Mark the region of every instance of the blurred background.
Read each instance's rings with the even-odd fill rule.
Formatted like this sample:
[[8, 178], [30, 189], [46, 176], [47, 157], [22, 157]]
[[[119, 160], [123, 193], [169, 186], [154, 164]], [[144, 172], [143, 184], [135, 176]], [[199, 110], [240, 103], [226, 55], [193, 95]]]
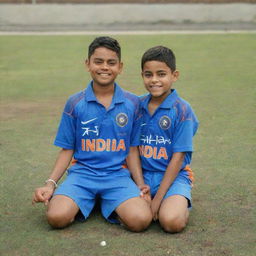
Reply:
[[174, 30], [255, 30], [256, 26], [256, 0], [0, 0], [0, 31], [106, 31], [149, 30], [153, 31]]

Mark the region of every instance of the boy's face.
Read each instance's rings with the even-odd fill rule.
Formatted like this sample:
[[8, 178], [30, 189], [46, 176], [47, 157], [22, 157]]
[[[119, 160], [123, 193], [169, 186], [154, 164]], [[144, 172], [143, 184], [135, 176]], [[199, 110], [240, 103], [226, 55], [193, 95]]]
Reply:
[[170, 92], [172, 85], [175, 81], [177, 81], [179, 74], [178, 70], [173, 72], [172, 71], [164, 62], [156, 61], [147, 61], [144, 65], [142, 73], [142, 79], [143, 77], [145, 87], [149, 92], [152, 96], [152, 98], [156, 98], [160, 100], [162, 100], [166, 98]]
[[101, 86], [106, 86], [113, 85], [115, 80], [117, 76], [121, 73], [123, 64], [120, 61], [116, 53], [113, 51], [104, 47], [98, 47], [94, 52], [89, 59], [86, 60], [86, 62], [87, 68], [90, 73], [94, 83], [94, 85]]

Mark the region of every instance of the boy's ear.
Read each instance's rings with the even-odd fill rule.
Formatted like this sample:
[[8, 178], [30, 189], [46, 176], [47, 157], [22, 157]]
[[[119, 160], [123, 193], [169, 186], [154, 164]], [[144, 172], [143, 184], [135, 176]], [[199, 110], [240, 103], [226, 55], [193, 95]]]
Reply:
[[88, 72], [89, 70], [89, 60], [87, 58], [85, 61], [85, 66], [87, 70]]
[[123, 70], [123, 62], [120, 62], [119, 67], [119, 74], [121, 74]]
[[176, 70], [173, 72], [173, 76], [175, 80], [176, 81], [177, 81], [179, 77], [179, 73], [180, 74], [178, 70]]

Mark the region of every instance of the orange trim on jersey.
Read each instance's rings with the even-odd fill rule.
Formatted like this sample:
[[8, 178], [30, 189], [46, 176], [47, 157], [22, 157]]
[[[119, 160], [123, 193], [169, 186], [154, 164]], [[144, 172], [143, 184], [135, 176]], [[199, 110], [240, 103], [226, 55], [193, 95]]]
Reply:
[[127, 169], [128, 169], [128, 167], [125, 163], [124, 165], [123, 163], [122, 168]]
[[186, 165], [184, 169], [186, 171], [187, 171], [190, 181], [191, 179], [192, 185], [193, 185], [195, 178], [194, 179], [194, 174], [192, 170], [189, 165]]
[[71, 165], [75, 165], [77, 162], [77, 160], [73, 158], [72, 158], [70, 166]]

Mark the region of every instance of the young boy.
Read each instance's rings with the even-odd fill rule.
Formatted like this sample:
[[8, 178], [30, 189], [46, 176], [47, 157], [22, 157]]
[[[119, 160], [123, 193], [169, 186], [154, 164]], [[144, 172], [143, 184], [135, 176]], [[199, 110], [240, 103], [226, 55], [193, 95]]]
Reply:
[[[62, 228], [72, 223], [80, 210], [84, 219], [88, 217], [94, 206], [96, 198], [100, 200], [102, 215], [110, 222], [115, 223], [119, 221], [132, 231], [142, 231], [150, 224], [152, 217], [149, 204], [140, 196], [141, 190], [146, 193], [148, 188], [144, 183], [140, 165], [138, 152], [139, 138], [137, 138], [135, 129], [138, 117], [139, 97], [123, 90], [115, 83], [115, 79], [122, 70], [121, 53], [119, 44], [115, 39], [108, 37], [98, 37], [90, 44], [86, 64], [87, 68], [91, 75], [92, 79], [85, 90], [74, 95], [69, 98], [64, 109], [54, 144], [61, 148], [54, 167], [44, 186], [36, 189], [33, 198], [33, 202], [44, 202], [48, 207], [46, 215], [50, 226], [57, 228]], [[57, 188], [57, 183], [68, 168], [66, 180]], [[129, 171], [124, 165], [126, 159]], [[73, 157], [73, 165], [68, 169]]]
[[142, 114], [143, 116], [141, 126], [141, 141], [140, 150], [144, 179], [145, 183], [150, 186], [152, 198], [151, 207], [154, 220], [159, 220], [160, 224], [165, 231], [173, 233], [182, 231], [188, 222], [189, 212], [188, 210], [191, 206], [191, 188], [193, 179], [192, 172], [189, 166], [191, 159], [193, 149], [192, 144], [192, 139], [196, 132], [198, 127], [198, 121], [192, 109], [188, 103], [179, 97], [177, 91], [172, 89], [173, 83], [179, 78], [179, 73], [176, 69], [175, 57], [172, 51], [168, 48], [161, 46], [156, 46], [146, 51], [143, 56], [141, 61], [142, 75], [145, 87], [150, 94], [141, 97]]

